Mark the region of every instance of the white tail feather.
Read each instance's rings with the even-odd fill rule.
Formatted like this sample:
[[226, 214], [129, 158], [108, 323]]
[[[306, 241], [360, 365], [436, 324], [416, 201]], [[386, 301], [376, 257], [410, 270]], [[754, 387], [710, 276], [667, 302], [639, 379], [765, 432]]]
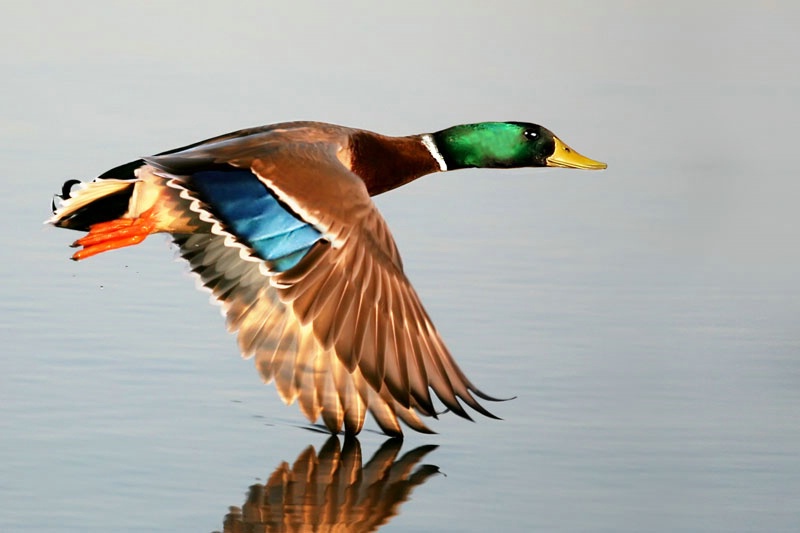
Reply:
[[106, 179], [85, 183], [80, 183], [70, 192], [70, 196], [66, 199], [62, 198], [52, 217], [44, 222], [47, 224], [55, 224], [60, 220], [67, 217], [81, 208], [101, 198], [122, 190], [131, 185], [132, 180], [125, 180]]

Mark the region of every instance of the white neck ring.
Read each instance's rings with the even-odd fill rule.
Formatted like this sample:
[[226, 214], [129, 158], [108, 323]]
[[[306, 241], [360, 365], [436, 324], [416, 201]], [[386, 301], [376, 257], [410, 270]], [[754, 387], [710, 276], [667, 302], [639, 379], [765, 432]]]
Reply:
[[441, 171], [448, 171], [447, 165], [436, 144], [431, 134], [425, 134], [421, 136], [421, 138], [423, 144], [428, 150], [431, 155], [437, 162]]

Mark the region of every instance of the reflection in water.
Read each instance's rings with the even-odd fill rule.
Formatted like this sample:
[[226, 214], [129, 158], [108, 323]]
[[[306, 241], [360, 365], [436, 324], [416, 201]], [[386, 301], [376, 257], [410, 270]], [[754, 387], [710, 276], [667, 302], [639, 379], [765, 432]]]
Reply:
[[264, 485], [256, 484], [250, 487], [247, 500], [242, 508], [232, 507], [224, 520], [224, 533], [326, 531], [349, 532], [364, 532], [375, 531], [397, 513], [398, 506], [406, 500], [414, 487], [422, 484], [431, 476], [439, 472], [438, 467], [425, 464], [412, 471], [422, 458], [435, 449], [436, 445], [419, 446], [396, 460], [402, 444], [402, 439], [388, 439], [377, 451], [368, 463], [362, 467], [360, 442], [354, 437], [345, 439], [341, 451], [338, 438], [334, 436], [328, 439], [317, 454], [312, 445], [305, 449], [297, 458], [291, 467], [285, 462], [278, 466]]

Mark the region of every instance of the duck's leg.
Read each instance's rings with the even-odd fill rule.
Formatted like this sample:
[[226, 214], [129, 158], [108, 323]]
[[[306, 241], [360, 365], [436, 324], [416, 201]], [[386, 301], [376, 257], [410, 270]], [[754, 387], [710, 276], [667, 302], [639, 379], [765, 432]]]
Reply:
[[150, 234], [156, 231], [156, 220], [153, 207], [141, 213], [137, 218], [122, 218], [92, 225], [88, 234], [74, 242], [72, 247], [84, 247], [73, 254], [72, 259], [78, 261], [103, 252], [137, 244], [141, 242]]

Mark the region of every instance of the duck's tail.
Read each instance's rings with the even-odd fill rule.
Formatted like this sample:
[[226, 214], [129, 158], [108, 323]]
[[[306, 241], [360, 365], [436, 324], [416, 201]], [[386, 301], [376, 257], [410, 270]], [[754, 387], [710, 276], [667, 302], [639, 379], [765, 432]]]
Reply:
[[138, 161], [115, 168], [90, 182], [81, 182], [77, 180], [69, 180], [64, 183], [61, 193], [54, 196], [52, 203], [53, 216], [45, 222], [55, 226], [82, 231], [89, 231], [92, 225], [121, 218], [128, 212], [130, 200], [137, 182], [134, 172], [143, 162]]
[[166, 225], [160, 225], [156, 203], [159, 199], [160, 186], [148, 188], [145, 179], [140, 178], [143, 162], [137, 161], [113, 169], [90, 182], [84, 183], [74, 180], [67, 181], [62, 188], [62, 193], [55, 197], [52, 204], [53, 216], [46, 222], [59, 227], [89, 232], [87, 235], [73, 242], [72, 247], [82, 247], [71, 256], [73, 260], [81, 260], [103, 252], [137, 244], [153, 233], [165, 231]]

